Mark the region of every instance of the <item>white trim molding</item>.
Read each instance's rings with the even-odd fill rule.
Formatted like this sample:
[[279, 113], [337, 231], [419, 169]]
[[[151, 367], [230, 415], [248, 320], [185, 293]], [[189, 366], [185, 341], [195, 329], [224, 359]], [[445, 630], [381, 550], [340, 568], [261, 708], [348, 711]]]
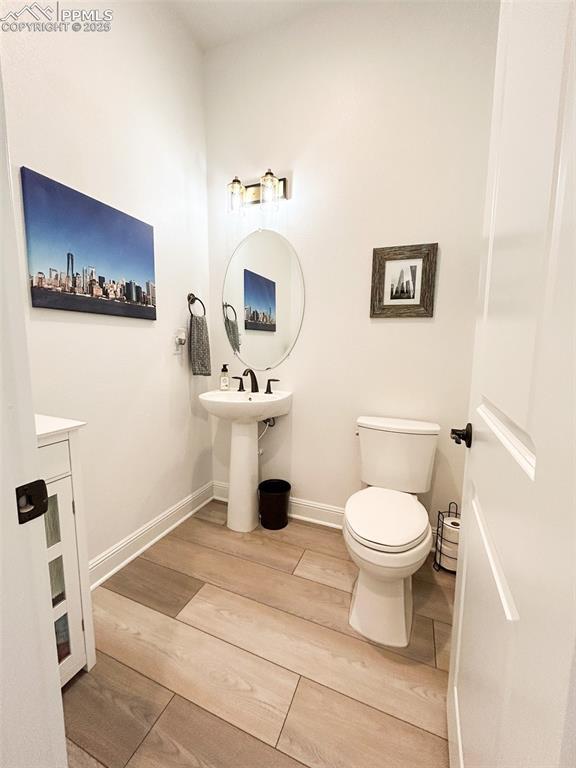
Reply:
[[477, 408], [477, 412], [503, 446], [531, 480], [535, 481], [536, 463], [536, 457], [531, 439], [511, 422], [506, 423], [499, 415], [494, 407], [486, 401]]
[[448, 720], [449, 734], [449, 745], [450, 765], [454, 768], [464, 768], [463, 745], [461, 731], [461, 723], [457, 687], [453, 685], [448, 704], [448, 708], [452, 717]]
[[[228, 495], [228, 483], [218, 482], [209, 482], [138, 529], [93, 559], [89, 563], [89, 574], [91, 589], [94, 589], [186, 519], [194, 514], [212, 499], [227, 501]], [[289, 517], [295, 519], [341, 529], [343, 525], [343, 508], [317, 502], [290, 497]]]
[[212, 485], [213, 485], [213, 498], [218, 501], [227, 502], [228, 498], [228, 493], [229, 483], [214, 481]]
[[99, 585], [186, 519], [192, 515], [213, 498], [213, 483], [209, 482], [168, 509], [93, 559], [89, 563], [89, 572], [91, 589], [95, 589]]
[[[323, 525], [329, 527], [342, 529], [343, 525], [344, 509], [339, 507], [314, 501], [290, 497], [289, 517], [291, 518]], [[227, 501], [228, 497], [228, 483], [215, 481], [213, 484], [213, 496], [216, 500]]]
[[318, 502], [291, 497], [290, 502], [289, 517], [308, 522], [324, 525], [330, 527], [341, 529], [343, 528], [344, 514], [344, 509], [339, 507]]

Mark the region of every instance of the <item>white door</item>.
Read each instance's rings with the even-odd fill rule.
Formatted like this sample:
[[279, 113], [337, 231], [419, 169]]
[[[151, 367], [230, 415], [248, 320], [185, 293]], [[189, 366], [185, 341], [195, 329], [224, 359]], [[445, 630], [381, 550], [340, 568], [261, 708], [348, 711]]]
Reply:
[[15, 240], [13, 207], [9, 180], [2, 87], [0, 72], [0, 374], [2, 381], [0, 392], [0, 479], [0, 767], [5, 768], [65, 768], [67, 764], [54, 624], [52, 614], [43, 517], [21, 525], [18, 521], [15, 488], [38, 478], [36, 467], [36, 442], [25, 337], [23, 296]]
[[473, 439], [468, 455], [449, 691], [449, 729], [451, 768], [552, 768], [575, 765], [574, 745], [576, 719], [570, 707], [576, 633], [575, 458], [575, 224], [574, 3], [516, 0], [502, 4], [498, 44], [487, 200], [485, 258], [479, 307], [471, 404]]

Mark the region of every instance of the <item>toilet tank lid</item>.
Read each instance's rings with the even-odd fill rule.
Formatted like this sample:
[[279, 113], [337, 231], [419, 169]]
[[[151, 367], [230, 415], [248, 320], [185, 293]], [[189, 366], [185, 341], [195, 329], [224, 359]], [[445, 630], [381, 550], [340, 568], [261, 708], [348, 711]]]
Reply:
[[364, 416], [360, 416], [357, 420], [358, 427], [400, 433], [422, 435], [437, 435], [440, 431], [440, 425], [430, 422], [388, 417]]

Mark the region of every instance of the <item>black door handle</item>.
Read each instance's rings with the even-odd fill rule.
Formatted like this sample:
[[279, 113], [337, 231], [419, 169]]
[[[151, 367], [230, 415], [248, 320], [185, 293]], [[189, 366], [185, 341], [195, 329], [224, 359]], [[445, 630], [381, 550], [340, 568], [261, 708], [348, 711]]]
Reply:
[[464, 442], [467, 448], [471, 448], [473, 432], [471, 423], [468, 423], [464, 429], [459, 429], [455, 428], [451, 429], [450, 434], [451, 439], [455, 441], [458, 445]]
[[24, 524], [46, 513], [48, 509], [48, 491], [44, 480], [37, 480], [16, 488], [16, 493], [19, 524]]

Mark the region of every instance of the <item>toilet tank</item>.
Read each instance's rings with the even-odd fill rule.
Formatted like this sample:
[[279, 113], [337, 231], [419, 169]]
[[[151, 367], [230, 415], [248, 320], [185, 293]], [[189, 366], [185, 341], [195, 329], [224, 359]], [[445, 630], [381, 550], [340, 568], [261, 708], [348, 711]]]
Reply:
[[384, 417], [359, 417], [357, 423], [360, 446], [361, 472], [361, 480], [369, 485], [416, 494], [427, 492], [430, 488], [437, 443], [440, 426], [436, 423]]

